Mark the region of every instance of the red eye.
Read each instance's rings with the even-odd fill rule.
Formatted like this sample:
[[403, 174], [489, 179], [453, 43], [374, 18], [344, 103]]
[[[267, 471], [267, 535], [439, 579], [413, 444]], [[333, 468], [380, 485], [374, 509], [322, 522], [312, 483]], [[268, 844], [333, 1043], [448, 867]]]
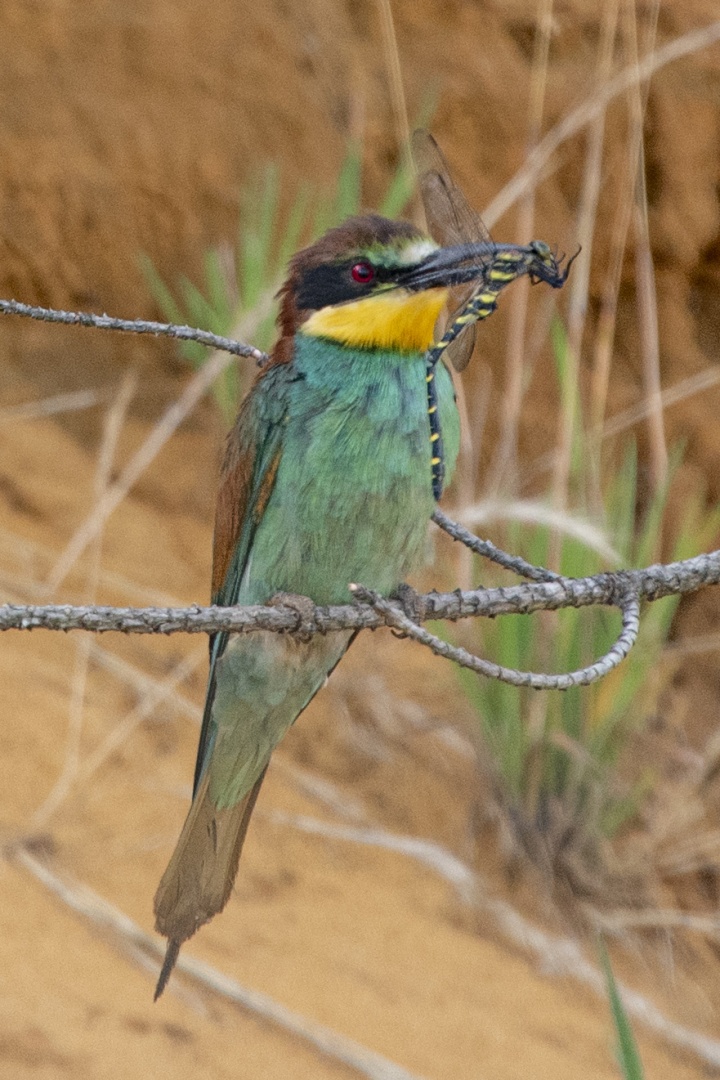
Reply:
[[351, 273], [352, 279], [356, 282], [362, 284], [366, 284], [372, 281], [375, 276], [375, 271], [372, 265], [366, 261], [360, 261], [352, 266]]

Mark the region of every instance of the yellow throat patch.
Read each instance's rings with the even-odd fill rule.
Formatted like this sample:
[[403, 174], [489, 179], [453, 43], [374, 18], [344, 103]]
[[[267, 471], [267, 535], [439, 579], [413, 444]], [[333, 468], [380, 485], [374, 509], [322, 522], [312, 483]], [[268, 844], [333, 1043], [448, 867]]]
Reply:
[[381, 349], [398, 352], [424, 352], [433, 344], [435, 323], [447, 299], [447, 288], [440, 287], [414, 293], [401, 289], [391, 290], [348, 303], [325, 307], [313, 313], [300, 329], [304, 334], [331, 339], [349, 347]]

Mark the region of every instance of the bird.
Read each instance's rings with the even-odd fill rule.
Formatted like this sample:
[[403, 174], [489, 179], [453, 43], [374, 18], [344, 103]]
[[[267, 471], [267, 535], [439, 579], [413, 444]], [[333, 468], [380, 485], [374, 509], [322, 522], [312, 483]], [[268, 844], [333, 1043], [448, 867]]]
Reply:
[[[285, 603], [345, 604], [350, 598], [349, 583], [358, 582], [381, 594], [392, 595], [426, 559], [428, 524], [439, 493], [437, 481], [440, 454], [443, 482], [451, 482], [460, 444], [460, 426], [452, 378], [442, 355], [427, 363], [439, 318], [452, 288], [477, 281], [475, 318], [486, 317], [515, 269], [558, 285], [565, 277], [547, 245], [497, 249], [495, 262], [485, 243], [443, 246], [412, 224], [365, 213], [333, 228], [293, 257], [280, 293], [277, 342], [241, 406], [228, 437], [218, 490], [213, 546], [212, 603], [219, 605]], [[210, 669], [190, 809], [153, 901], [157, 931], [169, 940], [154, 997], [162, 995], [184, 942], [224, 908], [232, 890], [249, 822], [274, 749], [350, 647], [355, 631], [338, 630], [310, 637], [261, 631], [250, 634], [215, 633], [210, 639]], [[513, 262], [507, 252], [524, 253]]]

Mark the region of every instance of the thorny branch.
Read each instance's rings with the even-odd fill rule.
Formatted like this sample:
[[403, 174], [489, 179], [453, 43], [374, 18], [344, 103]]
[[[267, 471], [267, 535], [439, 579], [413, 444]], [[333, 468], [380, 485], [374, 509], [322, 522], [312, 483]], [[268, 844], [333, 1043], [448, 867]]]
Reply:
[[[309, 635], [343, 629], [375, 629], [390, 626], [442, 656], [478, 673], [516, 685], [544, 689], [566, 689], [598, 680], [618, 665], [631, 649], [639, 631], [640, 601], [691, 592], [720, 581], [720, 551], [665, 565], [654, 565], [643, 570], [604, 573], [581, 579], [570, 579], [506, 553], [436, 510], [432, 520], [456, 541], [529, 580], [523, 584], [510, 587], [418, 595], [407, 589], [396, 599], [386, 599], [359, 584], [348, 584], [356, 604], [291, 608], [279, 597], [268, 606], [163, 608], [126, 608], [62, 605], [0, 605], [0, 630], [20, 629], [83, 630], [94, 632], [152, 633], [281, 632]], [[593, 664], [574, 672], [554, 675], [515, 671], [482, 659], [445, 642], [419, 625], [426, 620], [519, 614], [593, 605], [614, 606], [622, 612], [622, 627], [614, 646]], [[239, 356], [250, 356], [262, 365], [268, 356], [254, 347], [190, 327], [33, 307], [14, 301], [0, 300], [0, 312], [66, 324], [139, 333], [162, 334], [185, 340], [193, 340]]]
[[[219, 631], [250, 633], [259, 631], [321, 633], [342, 629], [376, 629], [384, 625], [393, 626], [437, 653], [477, 672], [518, 685], [563, 689], [592, 682], [608, 673], [627, 654], [637, 635], [640, 599], [651, 600], [695, 591], [707, 585], [720, 583], [720, 550], [679, 562], [576, 579], [556, 576], [550, 581], [530, 582], [510, 587], [413, 595], [410, 601], [403, 602], [384, 599], [356, 584], [351, 591], [364, 602], [351, 605], [315, 606], [309, 614], [284, 605], [234, 607], [140, 608], [58, 605], [0, 605], [0, 630], [18, 629], [87, 630], [94, 632], [153, 633], [211, 633]], [[457, 619], [481, 616], [489, 617], [595, 605], [615, 606], [623, 612], [623, 628], [612, 650], [588, 668], [555, 676], [524, 673], [502, 668], [450, 645], [424, 630], [418, 623], [432, 619]], [[513, 558], [500, 552], [502, 559]]]
[[237, 356], [254, 358], [258, 364], [264, 363], [268, 358], [264, 352], [252, 346], [202, 330], [187, 326], [135, 319], [127, 320], [84, 312], [71, 312], [28, 305], [14, 300], [0, 300], [0, 313], [18, 315], [42, 321], [124, 332], [169, 336], [180, 340], [194, 341]]

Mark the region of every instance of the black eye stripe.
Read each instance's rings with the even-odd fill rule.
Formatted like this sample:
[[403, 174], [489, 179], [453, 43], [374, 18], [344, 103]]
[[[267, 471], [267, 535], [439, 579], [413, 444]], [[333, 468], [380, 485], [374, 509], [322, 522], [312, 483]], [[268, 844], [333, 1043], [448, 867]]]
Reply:
[[[296, 293], [297, 305], [300, 310], [318, 310], [324, 307], [361, 298], [370, 294], [379, 282], [390, 280], [393, 276], [391, 271], [386, 268], [375, 265], [368, 260], [356, 257], [336, 263], [327, 263], [309, 268], [303, 272], [298, 284]], [[372, 274], [365, 280], [358, 280], [353, 274], [353, 269], [366, 264]]]

